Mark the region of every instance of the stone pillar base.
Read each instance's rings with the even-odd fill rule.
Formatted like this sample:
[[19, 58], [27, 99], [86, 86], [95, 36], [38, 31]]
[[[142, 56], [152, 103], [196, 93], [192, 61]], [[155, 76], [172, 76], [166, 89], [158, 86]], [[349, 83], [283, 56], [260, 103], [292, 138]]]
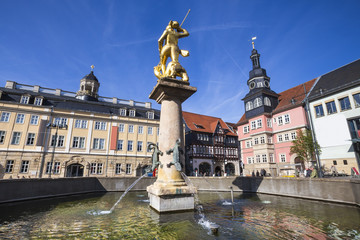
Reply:
[[160, 213], [182, 211], [187, 211], [194, 210], [195, 206], [194, 193], [196, 193], [196, 189], [188, 186], [169, 187], [161, 186], [157, 186], [154, 184], [147, 187], [147, 190], [150, 202], [150, 206], [158, 212]]

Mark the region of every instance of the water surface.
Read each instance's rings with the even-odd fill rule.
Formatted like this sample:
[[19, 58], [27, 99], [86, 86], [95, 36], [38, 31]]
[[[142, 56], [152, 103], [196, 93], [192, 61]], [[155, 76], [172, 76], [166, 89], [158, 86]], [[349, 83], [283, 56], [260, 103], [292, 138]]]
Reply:
[[[202, 206], [201, 211], [172, 214], [158, 214], [150, 208], [146, 192], [129, 192], [110, 214], [97, 215], [91, 213], [109, 210], [123, 193], [120, 192], [102, 194], [89, 194], [78, 196], [21, 202], [22, 203], [4, 204], [0, 205], [0, 239], [167, 239], [294, 239], [360, 239], [360, 209], [356, 207], [291, 198], [257, 194], [247, 194], [235, 193], [235, 201], [232, 205], [229, 193], [199, 193], [199, 201]], [[217, 236], [212, 235], [208, 227], [210, 223], [216, 223], [219, 227], [219, 232]]]

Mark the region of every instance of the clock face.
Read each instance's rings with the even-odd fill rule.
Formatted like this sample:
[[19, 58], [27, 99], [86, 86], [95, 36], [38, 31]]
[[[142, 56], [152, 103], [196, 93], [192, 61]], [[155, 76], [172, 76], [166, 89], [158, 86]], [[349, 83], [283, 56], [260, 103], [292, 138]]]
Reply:
[[251, 89], [255, 88], [256, 85], [255, 82], [251, 82], [249, 86], [250, 88]]
[[265, 80], [264, 83], [265, 87], [269, 87], [270, 86], [269, 81]]

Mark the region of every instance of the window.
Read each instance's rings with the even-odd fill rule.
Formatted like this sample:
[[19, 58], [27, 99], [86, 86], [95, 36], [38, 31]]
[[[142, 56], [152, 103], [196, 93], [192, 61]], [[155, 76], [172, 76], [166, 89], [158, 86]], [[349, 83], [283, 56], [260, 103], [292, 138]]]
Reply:
[[24, 104], [28, 104], [30, 97], [28, 96], [22, 96], [20, 102], [20, 103]]
[[119, 110], [121, 111], [119, 112], [121, 116], [126, 116], [126, 109], [123, 108]]
[[289, 141], [289, 134], [287, 133], [283, 135], [285, 136], [284, 137], [285, 141]]
[[60, 162], [55, 162], [54, 165], [53, 173], [56, 174], [60, 174]]
[[140, 152], [143, 150], [143, 142], [142, 141], [138, 141], [137, 144], [137, 151]]
[[266, 154], [262, 154], [262, 162], [265, 163], [267, 162], [267, 155]]
[[23, 124], [24, 123], [25, 115], [23, 114], [17, 114], [16, 121], [17, 124]]
[[260, 107], [262, 104], [262, 99], [260, 98], [256, 98], [254, 101], [254, 108]]
[[333, 101], [326, 103], [326, 106], [328, 114], [333, 114], [337, 112], [335, 102]]
[[48, 174], [50, 174], [52, 169], [52, 162], [47, 162], [46, 169], [45, 173]]
[[95, 130], [106, 130], [106, 122], [97, 122], [99, 121], [95, 122]]
[[0, 120], [0, 122], [9, 122], [10, 114], [9, 112], [2, 112]]
[[256, 163], [260, 163], [260, 155], [256, 155]]
[[5, 173], [12, 173], [13, 171], [14, 164], [14, 160], [7, 160], [6, 162]]
[[264, 105], [269, 106], [271, 106], [271, 102], [269, 98], [267, 97], [265, 97], [264, 100]]
[[85, 137], [75, 137], [74, 136], [73, 141], [72, 147], [75, 148], [85, 148]]
[[278, 118], [278, 125], [282, 125], [283, 123], [283, 118], [284, 117], [280, 116]]
[[258, 138], [254, 138], [254, 145], [260, 144], [259, 143], [259, 142]]
[[265, 137], [263, 136], [261, 137], [260, 138], [260, 143], [263, 144], [265, 143]]
[[34, 143], [35, 137], [35, 133], [28, 133], [26, 144], [27, 145], [33, 145]]
[[87, 120], [81, 120], [77, 119], [76, 121], [75, 119], [75, 128], [79, 128], [86, 129], [87, 127]]
[[263, 87], [263, 83], [261, 82], [257, 82], [257, 87]]
[[138, 126], [138, 132], [139, 134], [143, 134], [143, 126]]
[[30, 120], [30, 124], [33, 125], [37, 125], [38, 124], [39, 116], [35, 115], [31, 115]]
[[36, 97], [34, 101], [34, 105], [36, 105], [41, 106], [43, 101], [43, 99], [41, 98]]
[[148, 134], [152, 135], [153, 133], [153, 127], [148, 127]]
[[67, 118], [60, 117], [56, 117], [54, 120], [54, 124], [57, 126], [63, 126], [67, 125]]
[[103, 172], [103, 163], [91, 163], [90, 170], [90, 174], [102, 174]]
[[159, 137], [160, 130], [159, 126], [157, 129], [157, 134]]
[[251, 157], [247, 157], [247, 161], [249, 165], [250, 164], [253, 162], [253, 158]]
[[11, 142], [12, 145], [18, 145], [20, 142], [21, 133], [19, 132], [13, 132], [13, 136]]
[[27, 159], [26, 161], [22, 161], [20, 171], [20, 173], [27, 173], [29, 168], [29, 162]]
[[343, 160], [343, 164], [345, 165], [349, 165], [348, 164], [347, 160]]
[[283, 140], [282, 135], [278, 135], [278, 142], [282, 142]]
[[128, 174], [131, 174], [131, 164], [126, 164], [126, 172], [124, 173]]
[[94, 138], [93, 145], [93, 149], [104, 149], [105, 147], [105, 139], [99, 138]]
[[267, 121], [267, 127], [272, 128], [272, 122], [270, 118], [268, 118]]
[[64, 141], [65, 137], [60, 135], [59, 137], [58, 135], [56, 139], [56, 135], [52, 135], [51, 143], [50, 146], [54, 146], [55, 145], [57, 147], [63, 147], [64, 145]]
[[315, 108], [315, 112], [317, 118], [318, 117], [324, 116], [323, 106], [322, 105], [318, 105], [313, 108]]
[[272, 142], [272, 137], [270, 136], [268, 136], [267, 140], [270, 145]]
[[5, 138], [6, 132], [4, 131], [0, 131], [0, 144], [3, 144], [5, 142]]
[[121, 174], [122, 171], [121, 166], [123, 166], [119, 163], [117, 163], [115, 167], [115, 174]]
[[271, 163], [274, 163], [274, 157], [273, 153], [270, 153], [269, 155], [269, 159]]
[[291, 135], [291, 140], [295, 140], [296, 138], [296, 132], [292, 132]]
[[355, 107], [359, 107], [360, 105], [360, 93], [356, 93], [358, 94], [354, 94], [353, 96], [355, 104]]
[[130, 118], [131, 117], [135, 117], [135, 112], [136, 114], [135, 110], [130, 110], [129, 113]]
[[152, 142], [147, 142], [147, 152], [151, 152], [151, 150], [149, 148], [149, 144]]
[[131, 140], [128, 141], [128, 146], [127, 150], [129, 151], [133, 151], [133, 141]]
[[246, 103], [246, 111], [252, 110], [253, 108], [253, 103], [250, 101]]
[[341, 99], [339, 99], [340, 105], [342, 111], [346, 110], [351, 109], [350, 100], [349, 102], [349, 97], [345, 97]]
[[147, 112], [147, 118], [150, 119], [154, 119], [154, 112]]
[[123, 150], [123, 140], [117, 140], [117, 150]]
[[290, 118], [289, 114], [285, 114], [284, 116], [284, 120], [285, 124], [291, 123], [290, 122]]
[[120, 123], [119, 126], [119, 132], [124, 132], [125, 126], [124, 124]]
[[284, 154], [280, 154], [280, 161], [282, 162], [286, 162], [286, 155]]
[[256, 129], [256, 121], [252, 121], [251, 123], [251, 127], [252, 131], [254, 129]]
[[129, 125], [128, 128], [128, 132], [130, 133], [134, 133], [134, 125]]
[[243, 132], [244, 134], [249, 133], [249, 126], [244, 126], [243, 128]]
[[102, 174], [103, 172], [103, 163], [98, 163], [97, 166], [97, 174]]
[[262, 119], [258, 119], [257, 122], [257, 128], [261, 128], [262, 126]]
[[335, 159], [333, 162], [333, 165], [337, 165], [337, 161]]

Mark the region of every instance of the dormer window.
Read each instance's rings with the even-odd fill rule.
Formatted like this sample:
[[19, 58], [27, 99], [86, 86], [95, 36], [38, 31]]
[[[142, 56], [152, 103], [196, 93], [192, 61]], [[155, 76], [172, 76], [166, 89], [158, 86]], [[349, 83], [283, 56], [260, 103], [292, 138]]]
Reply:
[[34, 105], [41, 106], [43, 102], [43, 98], [41, 97], [36, 97], [34, 101]]
[[135, 117], [135, 113], [136, 113], [134, 109], [133, 109], [129, 111], [129, 116], [131, 117]]
[[260, 107], [262, 104], [262, 99], [258, 97], [258, 99], [257, 97], [254, 101], [254, 108]]
[[126, 116], [126, 108], [121, 108], [120, 111], [120, 116]]
[[253, 103], [250, 101], [246, 103], [246, 111], [252, 110], [253, 108]]
[[24, 104], [28, 104], [29, 102], [30, 96], [26, 95], [25, 95], [21, 96], [21, 98], [20, 103]]
[[271, 102], [269, 98], [267, 97], [265, 97], [264, 100], [264, 105], [269, 106], [271, 106]]
[[154, 119], [154, 112], [147, 112], [146, 114], [148, 119]]

